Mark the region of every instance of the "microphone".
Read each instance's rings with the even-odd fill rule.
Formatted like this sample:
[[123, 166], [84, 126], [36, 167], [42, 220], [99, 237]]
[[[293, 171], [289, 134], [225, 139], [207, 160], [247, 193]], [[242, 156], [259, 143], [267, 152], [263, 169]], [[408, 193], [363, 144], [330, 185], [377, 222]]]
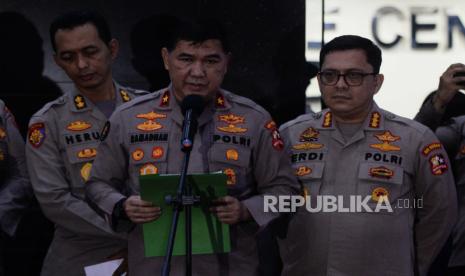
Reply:
[[189, 152], [192, 150], [194, 139], [195, 134], [197, 131], [198, 124], [197, 119], [202, 112], [205, 106], [203, 97], [198, 95], [188, 95], [182, 100], [181, 107], [182, 112], [184, 116], [182, 137], [181, 140], [181, 150], [184, 152]]

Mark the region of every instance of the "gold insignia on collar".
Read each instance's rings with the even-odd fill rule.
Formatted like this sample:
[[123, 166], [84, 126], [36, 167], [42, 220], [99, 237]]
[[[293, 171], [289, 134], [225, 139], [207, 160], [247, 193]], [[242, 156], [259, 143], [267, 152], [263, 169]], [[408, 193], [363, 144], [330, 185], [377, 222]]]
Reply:
[[79, 95], [76, 95], [74, 98], [75, 107], [79, 110], [82, 109], [86, 108], [87, 106], [86, 102], [83, 96]]
[[154, 165], [150, 163], [147, 163], [141, 167], [139, 171], [140, 175], [144, 175], [157, 174], [158, 172], [158, 168]]
[[160, 103], [160, 107], [165, 107], [169, 106], [170, 101], [170, 97], [169, 90], [167, 90], [167, 92], [166, 90], [161, 98]]
[[390, 169], [383, 166], [378, 167], [370, 168], [369, 173], [371, 177], [387, 179], [391, 179], [394, 175], [394, 171]]
[[370, 119], [369, 126], [372, 128], [379, 128], [380, 124], [380, 120], [381, 116], [380, 113], [375, 111], [376, 112], [373, 112]]
[[80, 171], [81, 175], [81, 176], [85, 182], [89, 179], [90, 174], [92, 166], [92, 163], [88, 162], [83, 165]]
[[123, 102], [128, 102], [132, 99], [131, 98], [127, 92], [125, 90], [121, 89], [120, 92], [120, 94], [122, 98]]
[[223, 173], [226, 174], [227, 178], [227, 185], [235, 185], [236, 183], [236, 174], [234, 170], [230, 168], [227, 168], [223, 170]]
[[323, 124], [321, 125], [325, 128], [328, 128], [332, 126], [332, 114], [331, 112], [327, 112], [324, 116], [323, 120]]
[[297, 176], [303, 176], [308, 175], [312, 173], [312, 169], [309, 167], [305, 166], [301, 166], [296, 169], [295, 174]]
[[224, 108], [225, 106], [225, 101], [224, 97], [221, 93], [217, 93], [216, 97], [216, 101], [215, 101], [217, 109], [218, 108]]
[[228, 149], [226, 152], [226, 156], [227, 160], [232, 160], [237, 161], [239, 157], [238, 151], [234, 149]]
[[73, 131], [82, 131], [91, 128], [91, 124], [87, 123], [88, 122], [77, 120], [79, 121], [75, 121], [68, 124], [67, 129]]
[[380, 150], [384, 152], [389, 151], [399, 151], [401, 148], [397, 146], [389, 144], [402, 139], [398, 136], [393, 135], [390, 131], [386, 131], [383, 133], [374, 135], [374, 136], [383, 143], [379, 144], [371, 144], [370, 147], [376, 149]]
[[387, 201], [388, 199], [389, 194], [388, 190], [382, 187], [378, 187], [374, 189], [373, 189], [371, 198], [372, 198], [373, 201], [378, 202], [383, 201], [381, 200]]
[[78, 152], [78, 157], [81, 158], [91, 158], [96, 156], [97, 154], [97, 150], [94, 148], [87, 148]]
[[224, 132], [233, 133], [243, 133], [247, 131], [249, 129], [236, 126], [238, 124], [242, 124], [245, 122], [245, 118], [242, 116], [240, 116], [232, 114], [229, 114], [225, 115], [220, 115], [218, 116], [219, 120], [228, 124], [228, 126], [221, 127], [217, 127], [217, 129]]

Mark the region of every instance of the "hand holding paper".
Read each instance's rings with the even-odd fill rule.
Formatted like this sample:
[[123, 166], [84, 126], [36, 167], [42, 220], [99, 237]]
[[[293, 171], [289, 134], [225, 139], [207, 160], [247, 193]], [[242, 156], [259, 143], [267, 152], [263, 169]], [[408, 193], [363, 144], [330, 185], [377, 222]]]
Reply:
[[161, 214], [161, 208], [157, 206], [154, 206], [151, 202], [142, 200], [139, 196], [132, 195], [126, 200], [123, 205], [125, 211], [127, 215], [131, 221], [138, 224], [150, 222], [155, 220], [159, 218]]
[[225, 196], [219, 198], [213, 202], [216, 206], [210, 208], [210, 211], [215, 214], [222, 223], [229, 224], [233, 224], [250, 219], [251, 216], [248, 210], [237, 198], [230, 196]]

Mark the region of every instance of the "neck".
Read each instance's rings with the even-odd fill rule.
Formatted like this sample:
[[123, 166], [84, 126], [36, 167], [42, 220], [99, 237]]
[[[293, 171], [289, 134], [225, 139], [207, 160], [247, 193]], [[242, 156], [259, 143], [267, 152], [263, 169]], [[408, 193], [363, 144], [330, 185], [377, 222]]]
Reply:
[[94, 103], [103, 101], [107, 101], [111, 100], [115, 98], [115, 88], [112, 79], [110, 79], [110, 80], [97, 87], [89, 88], [84, 88], [78, 87], [78, 90], [92, 102]]

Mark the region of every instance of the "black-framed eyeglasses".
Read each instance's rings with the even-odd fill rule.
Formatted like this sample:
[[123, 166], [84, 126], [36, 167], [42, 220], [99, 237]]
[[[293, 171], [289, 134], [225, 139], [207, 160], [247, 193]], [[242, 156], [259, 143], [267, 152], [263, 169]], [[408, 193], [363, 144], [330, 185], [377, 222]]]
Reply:
[[318, 74], [322, 83], [325, 85], [331, 86], [336, 85], [340, 78], [342, 76], [347, 85], [352, 86], [358, 86], [362, 84], [365, 77], [371, 75], [376, 75], [379, 73], [366, 73], [354, 71], [348, 72], [344, 74], [341, 74], [337, 71], [322, 71], [318, 73]]

